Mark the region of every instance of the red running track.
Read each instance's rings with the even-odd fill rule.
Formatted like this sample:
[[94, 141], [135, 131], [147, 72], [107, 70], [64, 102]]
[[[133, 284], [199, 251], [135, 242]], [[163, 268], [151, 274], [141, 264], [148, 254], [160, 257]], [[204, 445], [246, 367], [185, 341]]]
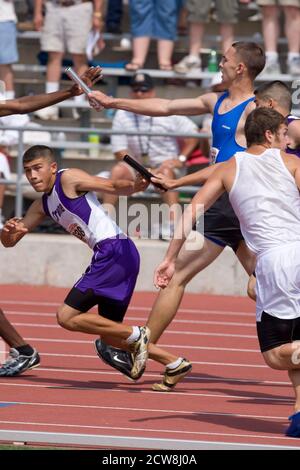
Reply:
[[[138, 448], [169, 448], [173, 449], [234, 448], [239, 444], [263, 446], [299, 446], [300, 440], [284, 437], [288, 414], [292, 412], [293, 392], [285, 372], [272, 370], [265, 365], [259, 352], [255, 326], [254, 304], [246, 298], [198, 295], [186, 295], [176, 318], [161, 339], [160, 345], [193, 361], [193, 371], [170, 394], [151, 391], [151, 385], [158, 380], [162, 367], [152, 361], [148, 362], [146, 373], [138, 383], [132, 383], [103, 363], [95, 354], [92, 336], [69, 332], [56, 325], [55, 313], [57, 305], [64, 299], [67, 290], [55, 288], [1, 285], [0, 290], [0, 303], [9, 319], [40, 353], [42, 360], [40, 367], [18, 377], [0, 378], [0, 440], [21, 440], [18, 431], [22, 431], [27, 440], [37, 441], [41, 437], [40, 441]], [[144, 324], [155, 297], [153, 293], [136, 293], [126, 317], [129, 324]]]

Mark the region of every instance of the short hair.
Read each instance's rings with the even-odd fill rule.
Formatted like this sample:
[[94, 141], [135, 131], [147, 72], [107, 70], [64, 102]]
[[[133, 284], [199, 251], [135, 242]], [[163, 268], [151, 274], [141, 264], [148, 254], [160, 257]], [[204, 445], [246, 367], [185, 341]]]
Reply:
[[37, 159], [42, 158], [48, 159], [51, 163], [56, 161], [55, 160], [54, 150], [47, 146], [43, 145], [35, 145], [26, 150], [23, 156], [23, 165]]
[[264, 69], [266, 60], [264, 51], [257, 43], [253, 42], [248, 42], [240, 41], [232, 44], [232, 46], [236, 51], [239, 57], [246, 66], [248, 71], [248, 73], [251, 79], [254, 80], [260, 72]]
[[292, 107], [292, 99], [290, 90], [286, 84], [278, 80], [270, 82], [260, 85], [253, 93], [259, 98], [266, 101], [266, 100], [271, 99], [275, 100], [280, 106], [286, 109], [290, 112]]
[[245, 134], [247, 143], [247, 147], [256, 144], [261, 144], [266, 142], [265, 132], [268, 130], [275, 134], [278, 132], [280, 125], [285, 124], [285, 118], [278, 112], [271, 108], [265, 108], [261, 107], [254, 110], [249, 114], [246, 120], [245, 127]]

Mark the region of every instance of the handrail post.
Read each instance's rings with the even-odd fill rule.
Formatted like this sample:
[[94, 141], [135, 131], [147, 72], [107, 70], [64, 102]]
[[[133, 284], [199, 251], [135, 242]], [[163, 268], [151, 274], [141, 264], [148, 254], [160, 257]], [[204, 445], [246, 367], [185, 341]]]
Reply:
[[19, 138], [18, 143], [18, 147], [17, 170], [16, 192], [15, 211], [15, 216], [18, 217], [22, 217], [23, 209], [23, 190], [22, 186], [23, 166], [22, 158], [24, 151], [24, 146], [23, 137], [24, 133], [23, 129], [18, 129]]

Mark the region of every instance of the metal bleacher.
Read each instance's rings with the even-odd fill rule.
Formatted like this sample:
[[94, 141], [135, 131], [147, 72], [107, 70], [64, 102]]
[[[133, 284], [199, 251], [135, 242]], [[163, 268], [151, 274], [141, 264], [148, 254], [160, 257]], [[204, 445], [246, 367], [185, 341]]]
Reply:
[[[91, 158], [91, 152], [95, 147], [87, 141], [88, 133], [95, 133], [101, 136], [111, 134], [111, 114], [105, 111], [98, 113], [90, 109], [88, 103], [76, 104], [76, 108], [80, 111], [80, 120], [74, 120], [71, 111], [74, 107], [74, 102], [69, 100], [58, 104], [62, 117], [54, 123], [46, 121], [41, 129], [56, 134], [63, 129], [67, 139], [64, 143], [51, 140], [51, 146], [58, 149], [64, 160], [64, 165], [70, 166], [74, 161], [76, 166], [83, 167], [88, 171], [96, 173], [110, 168], [114, 161], [113, 156], [108, 146], [100, 144], [99, 158]], [[18, 96], [34, 93], [44, 92], [46, 65], [39, 64], [37, 58], [39, 47], [40, 33], [32, 30], [20, 30], [18, 34], [20, 62], [13, 65]], [[96, 58], [92, 65], [101, 65], [103, 69], [103, 81], [99, 86], [106, 92], [113, 95], [128, 96], [128, 79], [133, 73], [125, 71], [124, 64], [131, 59], [131, 50], [120, 48], [120, 37], [131, 37], [127, 34], [119, 35], [104, 33], [104, 39], [107, 45], [100, 57]], [[174, 98], [199, 96], [209, 85], [215, 73], [205, 71], [193, 72], [183, 75], [171, 71], [162, 71], [155, 68], [155, 58], [152, 50], [147, 61], [148, 68], [141, 70], [154, 77], [157, 87], [157, 95], [161, 97]], [[250, 23], [243, 21], [237, 25], [237, 33], [236, 40], [247, 40], [262, 43], [262, 37], [260, 33], [260, 23], [256, 22]], [[209, 25], [205, 41], [205, 48], [201, 51], [205, 64], [207, 56], [211, 49], [219, 50], [221, 39], [215, 26]], [[188, 37], [180, 37], [175, 46], [174, 61], [176, 62], [186, 53], [188, 45]], [[262, 74], [257, 78], [257, 82], [272, 80], [279, 80], [289, 83], [293, 83], [296, 77], [283, 73], [272, 77]], [[17, 158], [13, 158], [13, 170], [16, 174], [12, 187], [12, 194], [15, 194], [15, 184], [22, 186], [24, 182], [21, 177], [22, 169], [18, 167]], [[282, 37], [279, 41], [279, 47], [282, 54], [286, 54], [286, 40]], [[23, 153], [24, 146], [22, 140], [13, 153], [14, 157]], [[15, 211], [18, 215], [22, 209], [22, 200], [18, 196], [15, 206]], [[242, 13], [247, 17], [249, 8], [245, 6]], [[66, 80], [62, 80], [62, 86], [70, 84]], [[186, 188], [186, 193], [192, 192], [194, 188]], [[300, 114], [299, 109], [294, 109], [295, 114]], [[198, 136], [207, 137], [206, 133]]]

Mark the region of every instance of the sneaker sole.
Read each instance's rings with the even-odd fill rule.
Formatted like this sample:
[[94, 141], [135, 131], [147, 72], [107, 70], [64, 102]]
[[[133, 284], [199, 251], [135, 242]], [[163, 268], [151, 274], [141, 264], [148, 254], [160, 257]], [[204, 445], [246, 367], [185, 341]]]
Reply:
[[[131, 372], [134, 378], [134, 380], [138, 380], [141, 377], [145, 370], [148, 357], [148, 347], [150, 340], [150, 331], [148, 327], [145, 327], [145, 336], [144, 338], [148, 341], [146, 341], [144, 350], [138, 353], [135, 358], [133, 362], [133, 367]], [[138, 362], [142, 362], [142, 367], [137, 367]], [[138, 372], [136, 373], [132, 372], [138, 368]]]

